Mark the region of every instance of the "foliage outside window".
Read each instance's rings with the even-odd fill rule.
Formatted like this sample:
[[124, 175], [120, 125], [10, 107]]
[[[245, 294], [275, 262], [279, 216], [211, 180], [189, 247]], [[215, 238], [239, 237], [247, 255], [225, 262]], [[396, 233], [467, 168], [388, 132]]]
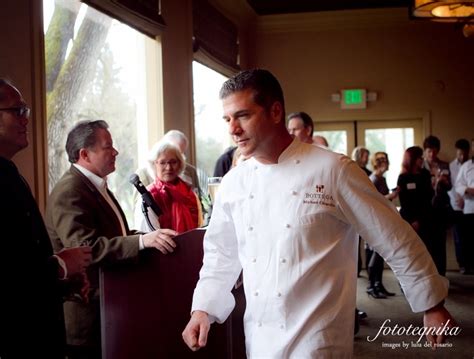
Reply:
[[145, 131], [137, 129], [147, 123], [142, 119], [147, 118], [145, 72], [145, 41], [153, 41], [127, 26], [101, 13], [77, 0], [44, 0], [45, 50], [47, 100], [47, 125], [48, 133], [49, 185], [51, 190], [69, 166], [65, 149], [66, 136], [73, 125], [82, 119], [101, 119], [108, 122], [114, 142], [114, 146], [119, 152], [116, 162], [116, 172], [108, 177], [109, 186], [115, 194], [131, 223], [133, 219], [133, 187], [128, 182], [129, 175], [135, 171], [138, 166], [138, 143], [147, 141], [138, 137]]

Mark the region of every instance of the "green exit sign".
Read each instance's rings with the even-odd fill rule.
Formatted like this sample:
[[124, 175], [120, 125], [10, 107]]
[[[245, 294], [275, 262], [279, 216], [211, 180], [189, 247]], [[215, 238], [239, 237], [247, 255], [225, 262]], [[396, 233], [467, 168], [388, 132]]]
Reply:
[[366, 109], [366, 89], [346, 89], [342, 91], [341, 109]]

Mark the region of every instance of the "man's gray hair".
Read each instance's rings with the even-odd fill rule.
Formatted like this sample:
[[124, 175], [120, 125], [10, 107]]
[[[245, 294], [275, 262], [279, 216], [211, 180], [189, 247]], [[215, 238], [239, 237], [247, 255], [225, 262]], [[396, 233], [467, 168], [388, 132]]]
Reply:
[[185, 160], [179, 148], [174, 144], [170, 142], [164, 137], [162, 140], [156, 143], [149, 152], [148, 157], [148, 164], [149, 168], [157, 179], [157, 174], [156, 170], [155, 161], [164, 153], [169, 151], [173, 153], [176, 157], [179, 163], [178, 176], [184, 171], [185, 165]]
[[370, 153], [368, 149], [362, 146], [358, 146], [353, 149], [352, 154], [351, 156], [353, 161], [360, 165], [363, 154], [365, 153], [369, 154]]
[[184, 133], [178, 130], [169, 130], [163, 137], [163, 139], [173, 143], [183, 142], [185, 145], [185, 151], [188, 147], [189, 142], [188, 139]]
[[96, 134], [98, 129], [103, 129], [107, 130], [109, 127], [105, 121], [101, 120], [85, 120], [77, 123], [71, 130], [68, 134], [66, 144], [66, 150], [68, 157], [69, 163], [76, 163], [79, 159], [79, 153], [81, 149], [86, 148], [92, 148], [96, 144], [97, 140]]

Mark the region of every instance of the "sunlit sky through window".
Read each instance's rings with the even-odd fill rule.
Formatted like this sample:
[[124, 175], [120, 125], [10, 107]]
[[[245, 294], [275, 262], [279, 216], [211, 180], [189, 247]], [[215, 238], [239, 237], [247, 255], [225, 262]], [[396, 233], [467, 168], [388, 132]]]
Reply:
[[223, 114], [222, 103], [219, 99], [219, 91], [222, 85], [228, 78], [215, 71], [195, 61], [194, 60], [193, 65], [194, 106], [197, 111], [200, 105], [205, 105], [205, 110], [200, 116], [196, 116], [196, 128], [200, 136], [221, 139], [225, 142], [224, 148], [230, 145], [228, 142], [228, 134], [227, 125], [223, 118]]

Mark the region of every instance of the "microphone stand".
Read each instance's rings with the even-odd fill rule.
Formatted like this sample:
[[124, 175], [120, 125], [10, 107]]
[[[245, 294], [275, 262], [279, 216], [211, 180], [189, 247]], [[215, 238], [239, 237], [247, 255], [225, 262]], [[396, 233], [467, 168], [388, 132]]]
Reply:
[[149, 218], [148, 211], [149, 206], [146, 203], [144, 199], [142, 199], [142, 204], [141, 209], [142, 207], [142, 212], [144, 215], [146, 221], [149, 227], [152, 231], [155, 231], [155, 229], [151, 222]]

